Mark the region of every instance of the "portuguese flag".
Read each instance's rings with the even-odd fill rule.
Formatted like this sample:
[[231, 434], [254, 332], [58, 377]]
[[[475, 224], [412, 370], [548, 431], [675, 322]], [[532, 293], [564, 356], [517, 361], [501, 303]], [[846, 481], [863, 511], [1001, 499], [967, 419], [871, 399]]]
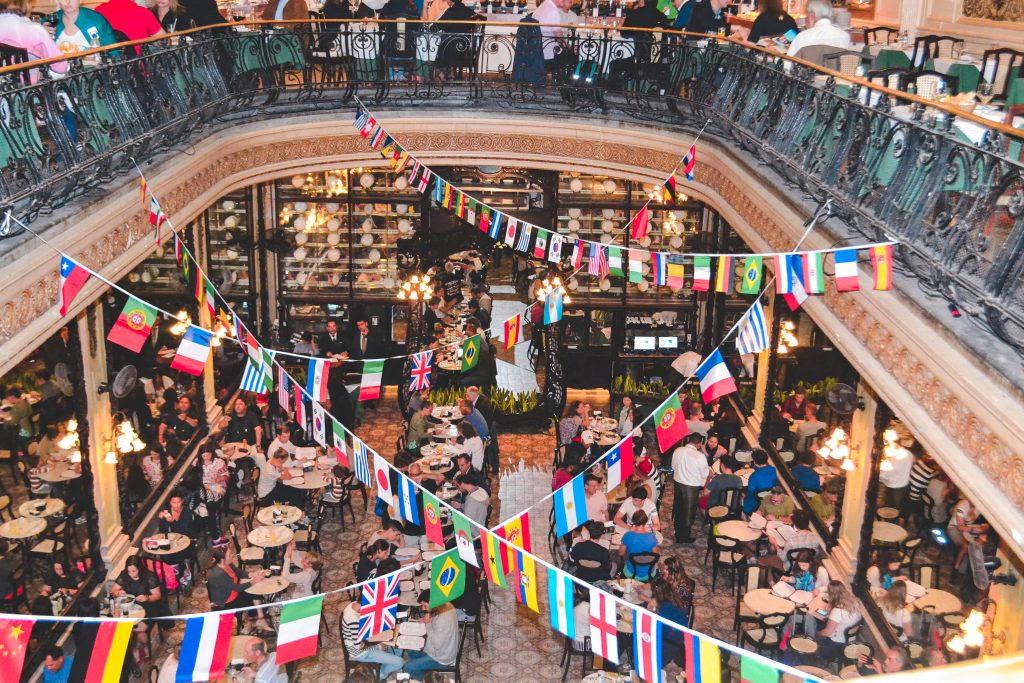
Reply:
[[147, 339], [156, 318], [156, 309], [149, 305], [133, 297], [129, 297], [121, 313], [108, 334], [107, 339], [132, 351], [138, 353]]
[[425, 533], [429, 540], [439, 545], [444, 546], [445, 542], [442, 527], [440, 508], [440, 503], [438, 499], [427, 491], [423, 491], [424, 523]]
[[656, 410], [654, 418], [659, 448], [662, 453], [666, 452], [688, 434], [686, 419], [682, 412], [678, 393], [674, 393]]

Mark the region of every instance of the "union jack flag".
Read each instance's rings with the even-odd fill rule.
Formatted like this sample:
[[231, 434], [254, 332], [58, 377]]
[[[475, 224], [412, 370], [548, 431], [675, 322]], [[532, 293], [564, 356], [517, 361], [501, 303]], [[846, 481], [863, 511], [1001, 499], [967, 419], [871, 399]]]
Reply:
[[364, 585], [361, 592], [359, 625], [356, 640], [363, 641], [385, 631], [394, 629], [396, 625], [396, 615], [398, 604], [400, 588], [399, 573], [394, 573]]
[[430, 388], [430, 378], [432, 366], [432, 350], [427, 350], [413, 355], [412, 359], [412, 363], [410, 387], [410, 391], [417, 391]]

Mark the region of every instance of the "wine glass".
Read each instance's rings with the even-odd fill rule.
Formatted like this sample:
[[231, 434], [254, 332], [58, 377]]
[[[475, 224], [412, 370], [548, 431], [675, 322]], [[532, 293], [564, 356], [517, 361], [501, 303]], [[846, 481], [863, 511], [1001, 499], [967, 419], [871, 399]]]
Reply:
[[991, 101], [995, 94], [993, 85], [991, 83], [981, 82], [977, 89], [977, 97], [983, 104], [988, 105]]

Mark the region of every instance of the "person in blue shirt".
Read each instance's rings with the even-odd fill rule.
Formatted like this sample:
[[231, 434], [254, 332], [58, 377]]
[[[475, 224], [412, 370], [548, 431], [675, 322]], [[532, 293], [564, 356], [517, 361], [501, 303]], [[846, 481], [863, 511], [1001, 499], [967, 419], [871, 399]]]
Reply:
[[683, 0], [677, 7], [678, 12], [673, 23], [673, 28], [680, 30], [685, 30], [691, 18], [694, 6], [696, 4], [695, 0]]
[[756, 449], [751, 454], [754, 471], [749, 477], [747, 487], [747, 495], [744, 501], [743, 508], [744, 513], [748, 516], [756, 510], [760, 503], [759, 492], [771, 489], [777, 483], [777, 472], [775, 467], [768, 465], [768, 454], [762, 449]]
[[648, 529], [648, 521], [647, 514], [641, 509], [632, 514], [631, 524], [622, 539], [619, 553], [623, 558], [623, 576], [645, 582], [650, 579], [653, 565], [644, 566], [636, 565], [630, 560], [630, 556], [635, 554], [646, 553], [660, 554], [656, 535]]
[[73, 656], [65, 656], [63, 651], [59, 646], [53, 645], [49, 645], [46, 649], [46, 655], [44, 661], [42, 680], [43, 683], [68, 683], [70, 674], [73, 663]]
[[480, 438], [486, 440], [489, 435], [489, 431], [487, 423], [481, 412], [475, 408], [471, 402], [465, 399], [459, 400], [459, 408], [463, 418], [468, 420], [472, 424]]
[[815, 462], [815, 453], [808, 452], [797, 457], [796, 464], [791, 469], [791, 473], [798, 483], [803, 491], [821, 493], [821, 483], [819, 474], [813, 469]]
[[[648, 608], [667, 621], [684, 627], [688, 626], [688, 608], [684, 608], [670, 583], [660, 578], [654, 580], [651, 585], [652, 600], [648, 604]], [[662, 668], [666, 667], [671, 661], [682, 667], [685, 667], [685, 652], [684, 637], [682, 631], [672, 628], [665, 628], [661, 631], [663, 635], [662, 652]]]

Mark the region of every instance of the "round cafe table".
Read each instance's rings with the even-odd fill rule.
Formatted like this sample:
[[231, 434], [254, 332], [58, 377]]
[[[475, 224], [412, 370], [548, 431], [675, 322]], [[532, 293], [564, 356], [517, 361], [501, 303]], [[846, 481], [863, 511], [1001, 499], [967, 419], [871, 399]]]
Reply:
[[[269, 526], [281, 525], [285, 526], [296, 523], [301, 519], [303, 513], [299, 508], [289, 505], [274, 504], [270, 506], [263, 508], [257, 512], [256, 518], [262, 524]], [[275, 521], [275, 511], [280, 517], [280, 521]]]
[[[19, 506], [18, 511], [20, 517], [47, 517], [55, 515], [62, 512], [65, 508], [65, 504], [63, 500], [55, 498], [46, 498], [26, 501]], [[38, 511], [36, 509], [39, 503], [44, 503], [45, 505], [42, 510]]]
[[262, 526], [254, 529], [248, 534], [247, 538], [250, 544], [265, 548], [274, 548], [286, 545], [292, 540], [294, 534], [292, 530], [284, 526]]
[[[455, 467], [454, 462], [454, 455], [440, 455], [436, 454], [423, 457], [414, 462], [420, 465], [423, 472], [433, 474], [445, 474], [451, 471]], [[436, 469], [430, 465], [432, 462], [438, 465]], [[448, 460], [448, 465], [443, 464], [443, 460]]]
[[[147, 554], [159, 556], [171, 555], [183, 552], [188, 549], [192, 542], [190, 537], [182, 534], [172, 532], [166, 535], [162, 534], [157, 534], [148, 538], [143, 540], [142, 548]], [[166, 538], [170, 541], [169, 547], [151, 549], [146, 547], [146, 541], [156, 539], [163, 539]]]
[[901, 526], [890, 522], [879, 521], [875, 521], [873, 525], [872, 536], [872, 540], [876, 542], [890, 544], [897, 544], [903, 541], [907, 538], [908, 534], [907, 530]]
[[304, 490], [316, 490], [322, 488], [326, 485], [326, 480], [329, 473], [321, 470], [315, 470], [308, 472], [304, 472], [300, 475], [301, 479], [283, 480], [285, 484], [293, 488]]
[[748, 486], [750, 476], [752, 475], [755, 470], [749, 467], [746, 467], [738, 469], [733, 473], [740, 478], [743, 486], [744, 487]]
[[[439, 421], [457, 422], [462, 420], [462, 416], [458, 406], [436, 406], [431, 413], [431, 417]], [[459, 368], [461, 368], [461, 361], [459, 364]]]
[[39, 478], [44, 481], [51, 483], [63, 483], [81, 477], [81, 472], [74, 469], [68, 462], [55, 462], [47, 471], [39, 473]]
[[790, 614], [794, 612], [796, 608], [796, 604], [789, 600], [784, 599], [774, 595], [769, 588], [753, 589], [744, 594], [743, 599], [745, 605], [758, 615], [779, 614]]
[[962, 607], [962, 602], [957, 596], [949, 592], [938, 589], [928, 589], [927, 593], [913, 602], [913, 606], [918, 609], [923, 611], [927, 611], [937, 615], [961, 611]]
[[263, 579], [249, 586], [245, 592], [255, 596], [264, 597], [272, 596], [282, 592], [291, 585], [290, 581], [279, 576], [274, 576]]
[[741, 542], [752, 542], [761, 538], [763, 531], [751, 528], [747, 522], [742, 520], [728, 520], [717, 524], [715, 528], [717, 535], [734, 539]]
[[591, 429], [600, 432], [612, 432], [616, 430], [618, 426], [618, 421], [613, 418], [607, 417], [603, 417], [592, 420]]
[[0, 525], [0, 536], [14, 540], [21, 540], [37, 536], [46, 529], [47, 523], [45, 519], [33, 517], [20, 517]]
[[224, 444], [223, 449], [225, 453], [230, 453], [230, 460], [233, 462], [239, 459], [253, 456], [254, 450], [252, 446], [244, 444], [240, 442], [230, 442]]

